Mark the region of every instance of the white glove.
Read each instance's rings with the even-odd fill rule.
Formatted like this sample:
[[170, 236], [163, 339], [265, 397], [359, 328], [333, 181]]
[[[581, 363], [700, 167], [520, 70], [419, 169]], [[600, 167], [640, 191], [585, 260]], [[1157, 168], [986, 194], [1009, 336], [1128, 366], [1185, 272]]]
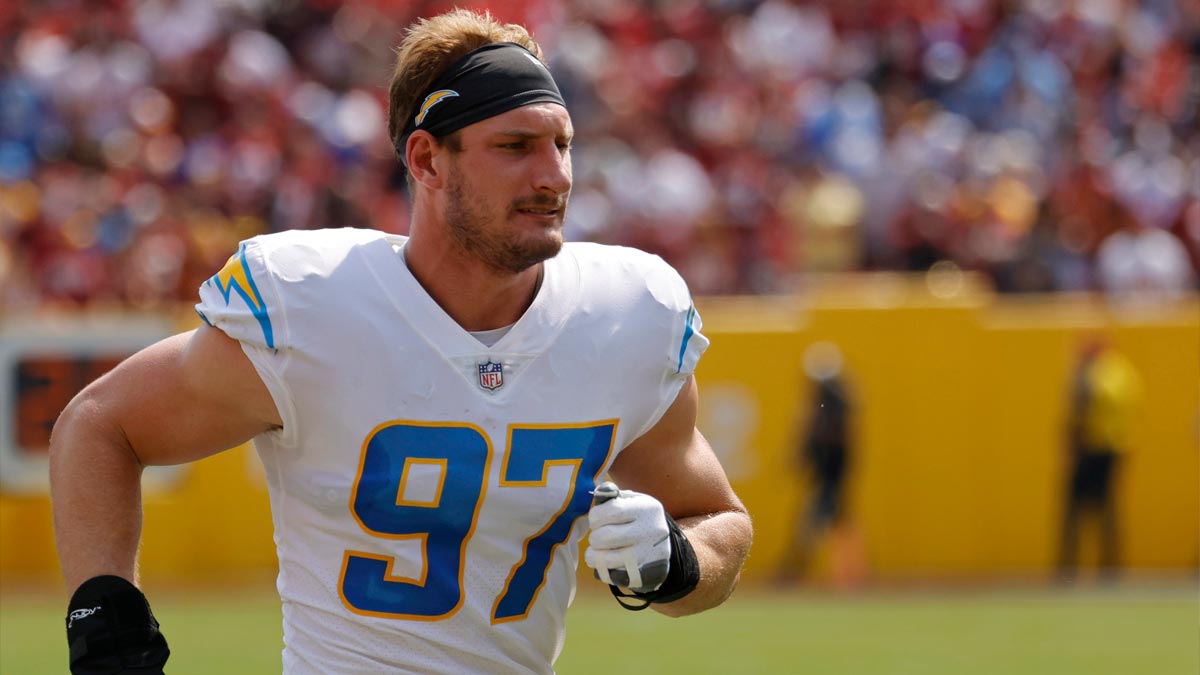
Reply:
[[669, 574], [671, 551], [670, 533], [663, 505], [652, 496], [628, 490], [618, 490], [615, 484], [606, 481], [594, 491], [596, 498], [589, 512], [589, 544], [585, 552], [585, 563], [596, 571], [597, 576], [605, 583], [643, 593], [655, 591], [663, 584]]

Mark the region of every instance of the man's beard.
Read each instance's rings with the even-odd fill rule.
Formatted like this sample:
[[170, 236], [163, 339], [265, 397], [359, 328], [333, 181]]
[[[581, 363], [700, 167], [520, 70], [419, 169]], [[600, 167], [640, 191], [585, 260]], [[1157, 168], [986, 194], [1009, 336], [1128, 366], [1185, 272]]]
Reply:
[[[557, 255], [562, 245], [562, 238], [544, 237], [528, 238], [503, 232], [489, 231], [486, 226], [488, 215], [474, 209], [468, 200], [465, 177], [453, 164], [450, 169], [446, 211], [446, 218], [452, 240], [461, 249], [494, 270], [504, 273], [516, 274]], [[557, 200], [550, 198], [530, 198], [516, 202], [510, 206], [510, 214], [515, 213], [518, 208], [557, 209], [565, 216], [566, 196]]]

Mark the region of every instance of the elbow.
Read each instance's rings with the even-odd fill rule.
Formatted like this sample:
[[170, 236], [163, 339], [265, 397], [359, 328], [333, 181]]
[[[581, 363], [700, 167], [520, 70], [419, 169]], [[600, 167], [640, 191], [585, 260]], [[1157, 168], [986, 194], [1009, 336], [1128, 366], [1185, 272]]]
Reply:
[[746, 560], [752, 547], [754, 532], [752, 517], [743, 505], [739, 504], [740, 509], [730, 512], [724, 525], [725, 535], [722, 542], [723, 546], [722, 565], [730, 570], [729, 575], [731, 579], [729, 593], [736, 587]]
[[48, 452], [50, 463], [51, 479], [55, 475], [58, 468], [68, 461], [73, 447], [78, 447], [69, 440], [78, 435], [78, 430], [94, 408], [96, 403], [89, 394], [88, 388], [74, 396], [58, 416], [55, 421], [50, 436]]
[[[120, 447], [128, 448], [128, 442], [111, 412], [112, 407], [106, 400], [104, 389], [99, 381], [91, 384], [73, 398], [59, 415], [52, 429], [48, 450], [51, 482], [68, 466], [94, 458], [92, 454]], [[131, 453], [112, 453], [124, 455], [131, 460], [137, 460]]]

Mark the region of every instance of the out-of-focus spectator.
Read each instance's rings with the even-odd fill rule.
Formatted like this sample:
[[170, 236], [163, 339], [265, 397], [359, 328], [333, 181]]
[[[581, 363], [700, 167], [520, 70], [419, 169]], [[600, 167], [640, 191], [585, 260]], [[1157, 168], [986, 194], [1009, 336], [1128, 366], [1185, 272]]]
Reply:
[[846, 483], [853, 459], [852, 418], [855, 412], [844, 374], [842, 352], [835, 344], [821, 341], [808, 346], [804, 355], [804, 371], [813, 391], [808, 414], [800, 415], [806, 426], [799, 435], [796, 445], [796, 467], [808, 485], [809, 499], [796, 510], [793, 527], [778, 572], [778, 582], [787, 584], [804, 579], [824, 535], [833, 534], [831, 559], [834, 582], [842, 586], [855, 585], [863, 580], [865, 555], [855, 527], [848, 513]]
[[384, 134], [383, 95], [400, 26], [453, 4], [484, 8], [532, 27], [546, 48], [577, 127], [576, 174], [568, 237], [634, 245], [662, 254], [681, 270], [697, 293], [762, 293], [795, 289], [813, 272], [871, 269], [924, 270], [943, 260], [991, 275], [1001, 291], [1101, 290], [1109, 276], [1100, 263], [1102, 242], [1124, 247], [1127, 213], [1143, 231], [1151, 259], [1142, 269], [1170, 266], [1184, 287], [1195, 289], [1200, 257], [1200, 86], [1200, 12], [1193, 4], [1145, 0], [1116, 3], [991, 0], [945, 3], [734, 0], [659, 3], [532, 0], [392, 3], [379, 0], [213, 3], [190, 0], [105, 4], [68, 0], [0, 13], [0, 303], [9, 307], [91, 302], [150, 308], [188, 298], [243, 236], [289, 228], [368, 226], [400, 233], [408, 226], [404, 180]]
[[1186, 251], [1178, 239], [1169, 230], [1134, 226], [1111, 233], [1102, 244], [1098, 253], [1098, 273], [1103, 289], [1121, 298], [1142, 300], [1148, 296], [1159, 297], [1177, 297], [1195, 287], [1195, 282]]
[[1119, 538], [1115, 484], [1119, 470], [1130, 449], [1131, 425], [1143, 395], [1141, 380], [1130, 360], [1100, 337], [1091, 335], [1082, 342], [1073, 382], [1066, 443], [1069, 470], [1060, 546], [1058, 571], [1060, 581], [1074, 581], [1079, 552], [1080, 530], [1086, 516], [1094, 516], [1100, 531], [1099, 567], [1102, 574], [1112, 577], [1119, 568]]
[[400, 232], [406, 224], [405, 202], [383, 128], [381, 81], [386, 81], [397, 22], [374, 3], [213, 3], [188, 0], [155, 0], [115, 5], [75, 2], [28, 5], [21, 14], [5, 18], [3, 67], [0, 71], [0, 262], [4, 285], [0, 305], [19, 308], [61, 303], [111, 304], [137, 308], [163, 307], [194, 295], [196, 286], [222, 264], [239, 239], [269, 231], [295, 227], [368, 226]]

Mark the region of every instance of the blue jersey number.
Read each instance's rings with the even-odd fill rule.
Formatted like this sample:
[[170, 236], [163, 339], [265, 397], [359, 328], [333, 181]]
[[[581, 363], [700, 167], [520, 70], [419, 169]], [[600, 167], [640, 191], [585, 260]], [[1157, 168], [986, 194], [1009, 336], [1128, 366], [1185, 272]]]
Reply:
[[[419, 540], [425, 558], [421, 578], [409, 578], [393, 575], [393, 557], [358, 551], [345, 551], [340, 588], [344, 604], [356, 613], [393, 618], [435, 620], [451, 617], [462, 605], [466, 549], [488, 488], [487, 481], [493, 453], [491, 441], [483, 430], [468, 424], [396, 422], [378, 427], [366, 442], [351, 498], [351, 511], [365, 531], [381, 538]], [[493, 606], [492, 623], [524, 619], [545, 581], [555, 548], [567, 540], [575, 520], [587, 512], [596, 481], [610, 453], [615, 436], [615, 420], [579, 425], [510, 426], [498, 487], [546, 487], [549, 466], [562, 465], [572, 467], [572, 484], [564, 503], [544, 527], [524, 542], [522, 559], [511, 569], [506, 584]], [[439, 484], [426, 487], [424, 500], [412, 501], [404, 498], [409, 471], [420, 465], [434, 465]]]

